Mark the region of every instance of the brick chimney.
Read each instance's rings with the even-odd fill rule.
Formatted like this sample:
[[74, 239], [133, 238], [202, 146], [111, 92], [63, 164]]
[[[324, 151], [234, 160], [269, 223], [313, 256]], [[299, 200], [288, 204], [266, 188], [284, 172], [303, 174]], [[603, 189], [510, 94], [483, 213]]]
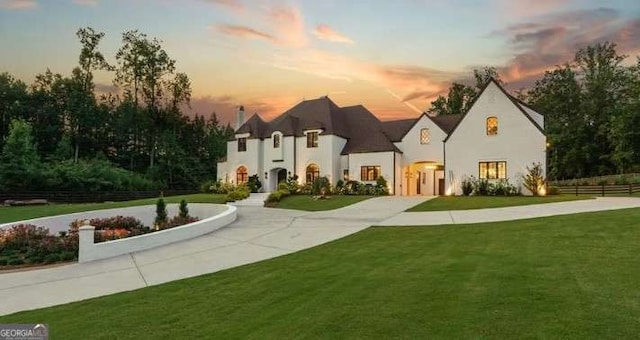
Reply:
[[236, 117], [236, 131], [244, 124], [245, 120], [245, 113], [244, 108], [242, 105], [237, 108]]

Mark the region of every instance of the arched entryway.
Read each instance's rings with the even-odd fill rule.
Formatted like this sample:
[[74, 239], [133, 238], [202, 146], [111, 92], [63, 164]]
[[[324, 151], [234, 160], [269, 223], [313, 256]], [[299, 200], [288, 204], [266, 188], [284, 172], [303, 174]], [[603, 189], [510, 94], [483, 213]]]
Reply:
[[286, 169], [282, 168], [274, 168], [269, 171], [268, 188], [267, 186], [266, 191], [270, 192], [274, 191], [278, 189], [278, 184], [287, 180], [287, 175], [288, 173]]
[[437, 162], [429, 161], [422, 161], [413, 163], [403, 168], [403, 180], [402, 184], [403, 188], [402, 193], [404, 195], [413, 196], [417, 195], [422, 196], [429, 196], [444, 195], [444, 169], [443, 165]]
[[240, 184], [247, 183], [248, 181], [248, 171], [246, 167], [244, 166], [239, 166], [236, 171], [236, 184]]

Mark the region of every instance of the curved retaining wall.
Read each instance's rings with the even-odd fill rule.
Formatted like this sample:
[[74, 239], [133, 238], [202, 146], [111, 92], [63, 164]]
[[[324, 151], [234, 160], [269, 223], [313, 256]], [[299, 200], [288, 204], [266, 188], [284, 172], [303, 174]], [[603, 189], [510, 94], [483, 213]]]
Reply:
[[[198, 217], [199, 221], [182, 226], [128, 238], [94, 244], [94, 228], [85, 226], [80, 229], [80, 236], [79, 262], [84, 262], [107, 258], [152, 248], [197, 237], [217, 230], [235, 221], [237, 217], [237, 208], [229, 205], [197, 203], [192, 203], [188, 205], [190, 215]], [[138, 218], [145, 225], [152, 226], [155, 218], [155, 205], [89, 211], [13, 222], [0, 225], [0, 228], [6, 228], [18, 224], [31, 224], [48, 228], [53, 235], [61, 231], [68, 231], [70, 223], [79, 219], [85, 220], [118, 216], [132, 216]], [[178, 214], [178, 204], [168, 204], [167, 209], [169, 218]]]
[[[202, 204], [189, 204], [190, 215], [197, 216], [202, 219], [196, 222], [173, 228], [142, 235], [127, 238], [104, 242], [94, 243], [94, 227], [87, 225], [80, 228], [79, 235], [79, 262], [85, 262], [108, 258], [130, 253], [149, 249], [197, 237], [212, 232], [230, 224], [236, 220], [237, 216], [237, 207], [226, 205]], [[223, 212], [218, 209], [210, 209], [216, 207], [224, 207]], [[208, 211], [210, 216], [215, 211], [215, 215], [204, 218], [201, 216], [207, 216]], [[156, 206], [146, 206], [154, 209]]]

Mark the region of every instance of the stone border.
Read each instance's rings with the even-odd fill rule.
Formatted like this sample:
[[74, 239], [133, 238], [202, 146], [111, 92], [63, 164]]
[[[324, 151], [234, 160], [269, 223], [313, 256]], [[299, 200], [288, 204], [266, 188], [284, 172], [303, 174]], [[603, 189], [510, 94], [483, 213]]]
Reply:
[[79, 263], [86, 262], [113, 257], [121, 255], [145, 250], [197, 237], [212, 232], [228, 225], [235, 221], [237, 217], [237, 208], [233, 206], [227, 205], [227, 209], [222, 213], [200, 220], [196, 222], [173, 228], [127, 238], [104, 242], [94, 243], [94, 227], [87, 225], [81, 227], [79, 231]]

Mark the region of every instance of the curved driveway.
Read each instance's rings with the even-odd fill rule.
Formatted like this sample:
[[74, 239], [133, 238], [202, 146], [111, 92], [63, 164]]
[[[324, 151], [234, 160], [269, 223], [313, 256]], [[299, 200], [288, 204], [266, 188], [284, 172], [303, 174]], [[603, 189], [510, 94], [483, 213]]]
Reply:
[[640, 207], [640, 198], [601, 198], [589, 200], [503, 208], [445, 212], [425, 212], [407, 213], [403, 211], [428, 199], [415, 197], [380, 197], [366, 200], [344, 208], [322, 212], [307, 212], [256, 207], [239, 207], [237, 221], [222, 229], [201, 237], [149, 250], [98, 261], [30, 271], [0, 274], [0, 315], [66, 303], [121, 292], [218, 271], [291, 253], [344, 237], [373, 225], [428, 225], [498, 221], [595, 211]]
[[312, 212], [256, 207], [238, 207], [238, 220], [227, 227], [201, 237], [148, 250], [103, 260], [44, 269], [0, 274], [0, 315], [26, 310], [56, 305], [121, 292], [218, 271], [291, 253], [341, 238], [364, 229], [422, 202], [425, 198], [378, 197], [343, 208], [325, 212]]

